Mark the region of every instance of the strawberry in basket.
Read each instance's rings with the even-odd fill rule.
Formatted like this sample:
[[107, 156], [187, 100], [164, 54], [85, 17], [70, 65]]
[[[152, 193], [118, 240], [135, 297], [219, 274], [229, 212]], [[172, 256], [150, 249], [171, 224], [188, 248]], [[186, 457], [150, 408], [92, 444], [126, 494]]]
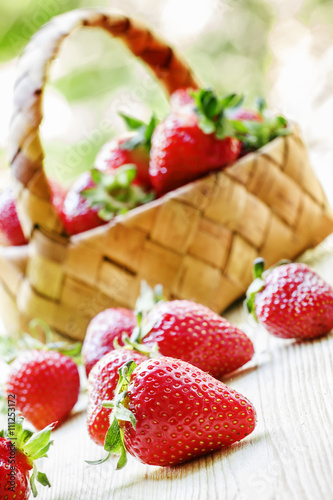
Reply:
[[[236, 107], [241, 102], [241, 97], [234, 94], [218, 99], [213, 91], [201, 89], [193, 92], [194, 106], [193, 110], [189, 99], [184, 106], [186, 112], [181, 112], [183, 107], [171, 112], [156, 128], [153, 134], [152, 141], [151, 158], [149, 170], [152, 184], [157, 194], [161, 195], [171, 190], [181, 186], [213, 170], [220, 169], [234, 162], [240, 154], [241, 144], [240, 140], [235, 137], [235, 132], [226, 115], [226, 109]], [[174, 102], [173, 106], [178, 106]]]
[[23, 233], [21, 225], [18, 217], [14, 195], [13, 188], [5, 188], [0, 194], [0, 231], [2, 238], [7, 245], [19, 246], [28, 243]]
[[115, 139], [105, 144], [96, 159], [96, 168], [91, 171], [81, 174], [67, 194], [64, 201], [62, 219], [68, 234], [73, 235], [104, 224], [113, 218], [116, 214], [123, 213], [137, 206], [150, 201], [153, 197], [148, 171], [149, 165], [149, 156], [151, 135], [156, 125], [156, 118], [153, 116], [148, 124], [134, 118], [122, 115], [131, 132], [124, 136]]

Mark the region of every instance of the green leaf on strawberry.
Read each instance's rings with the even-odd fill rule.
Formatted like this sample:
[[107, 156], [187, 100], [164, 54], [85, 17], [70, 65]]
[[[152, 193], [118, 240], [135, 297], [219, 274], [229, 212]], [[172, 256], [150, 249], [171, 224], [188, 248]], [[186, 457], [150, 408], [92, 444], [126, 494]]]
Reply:
[[16, 413], [14, 425], [7, 431], [1, 431], [0, 436], [1, 438], [11, 442], [14, 446], [16, 451], [16, 460], [15, 467], [20, 470], [25, 474], [27, 474], [29, 470], [33, 469], [33, 472], [30, 478], [30, 484], [33, 495], [35, 498], [37, 496], [37, 492], [36, 481], [37, 481], [44, 486], [51, 486], [49, 481], [45, 473], [39, 472], [36, 466], [35, 461], [40, 458], [47, 457], [47, 453], [53, 442], [50, 438], [51, 436], [51, 432], [55, 426], [55, 424], [51, 424], [40, 431], [35, 433], [23, 427], [24, 418], [20, 415]]
[[232, 124], [231, 120], [228, 119], [226, 112], [229, 109], [233, 109], [240, 106], [243, 101], [243, 96], [236, 94], [230, 94], [220, 98], [218, 98], [212, 89], [199, 89], [190, 93], [193, 98], [196, 106], [195, 111], [199, 119], [199, 126], [204, 133], [209, 134], [214, 133], [219, 140], [229, 136], [235, 136], [236, 132]]
[[143, 121], [120, 112], [119, 114], [124, 120], [128, 130], [137, 132], [134, 136], [125, 141], [120, 145], [121, 149], [130, 150], [134, 149], [139, 146], [145, 146], [149, 152], [151, 145], [151, 140], [153, 132], [155, 128], [159, 121], [155, 115], [153, 115], [148, 123], [143, 122]]
[[265, 100], [260, 97], [257, 101], [257, 109], [254, 113], [259, 119], [234, 119], [233, 115], [236, 109], [242, 105], [244, 99], [243, 96], [233, 93], [220, 98], [210, 89], [199, 89], [191, 93], [196, 106], [195, 111], [198, 117], [201, 130], [207, 134], [214, 134], [219, 140], [229, 136], [237, 137], [243, 144], [245, 152], [257, 150], [278, 136], [284, 136], [290, 133], [287, 120], [281, 116], [276, 116], [267, 112]]
[[118, 168], [112, 173], [106, 173], [96, 169], [92, 169], [92, 180], [96, 183], [96, 187], [90, 188], [82, 191], [81, 194], [89, 203], [93, 207], [99, 207], [98, 216], [107, 221], [111, 220], [116, 215], [124, 214], [135, 207], [153, 200], [155, 195], [151, 192], [147, 194], [142, 188], [132, 183], [136, 176], [136, 166], [129, 163]]

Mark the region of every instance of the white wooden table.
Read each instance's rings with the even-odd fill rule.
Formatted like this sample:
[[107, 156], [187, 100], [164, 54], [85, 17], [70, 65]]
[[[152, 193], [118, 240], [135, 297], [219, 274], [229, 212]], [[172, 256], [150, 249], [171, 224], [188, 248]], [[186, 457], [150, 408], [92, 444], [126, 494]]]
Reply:
[[[100, 466], [88, 466], [84, 460], [94, 460], [104, 456], [104, 450], [93, 443], [88, 436], [85, 425], [85, 396], [81, 397], [70, 419], [54, 432], [54, 444], [49, 453], [49, 458], [40, 460], [40, 468], [47, 473], [52, 483], [52, 489], [39, 488], [41, 500], [168, 500], [176, 498], [184, 500], [290, 500], [320, 500], [333, 498], [333, 388], [333, 333], [319, 340], [300, 343], [276, 339], [254, 324], [248, 324], [241, 305], [237, 305], [226, 315], [235, 323], [241, 325], [255, 343], [256, 353], [254, 360], [237, 374], [223, 381], [248, 397], [257, 408], [258, 420], [256, 429], [248, 438], [226, 450], [212, 454], [184, 465], [171, 468], [161, 468], [143, 465], [130, 457], [127, 466], [121, 471], [115, 471], [116, 458]], [[302, 259], [311, 263], [333, 286], [333, 236]]]

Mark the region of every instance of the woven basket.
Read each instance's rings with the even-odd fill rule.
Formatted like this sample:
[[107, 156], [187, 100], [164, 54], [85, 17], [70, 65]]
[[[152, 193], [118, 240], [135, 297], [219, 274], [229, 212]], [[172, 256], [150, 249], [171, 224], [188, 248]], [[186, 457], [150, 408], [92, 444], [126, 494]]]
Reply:
[[0, 260], [1, 294], [0, 301], [4, 318], [9, 328], [23, 328], [32, 317], [41, 317], [59, 332], [73, 338], [83, 339], [89, 319], [106, 307], [119, 306], [133, 307], [143, 278], [151, 285], [162, 283], [167, 297], [194, 299], [220, 312], [244, 293], [251, 280], [252, 261], [259, 255], [264, 257], [269, 265], [282, 258], [294, 258], [304, 250], [317, 244], [333, 231], [333, 216], [323, 191], [309, 163], [307, 153], [296, 126], [290, 136], [276, 139], [257, 152], [247, 155], [223, 172], [214, 173], [174, 191], [155, 201], [117, 217], [108, 224], [72, 237], [68, 237], [50, 201], [50, 191], [43, 167], [44, 156], [39, 134], [39, 126], [42, 120], [42, 97], [51, 62], [57, 54], [62, 40], [76, 28], [82, 26], [103, 28], [122, 41], [151, 68], [169, 94], [177, 88], [197, 85], [186, 64], [166, 45], [136, 21], [109, 12], [77, 10], [55, 18], [33, 37], [19, 63], [19, 74], [14, 93], [14, 112], [10, 133], [11, 168], [15, 180], [19, 217], [30, 244], [26, 247], [1, 249]]

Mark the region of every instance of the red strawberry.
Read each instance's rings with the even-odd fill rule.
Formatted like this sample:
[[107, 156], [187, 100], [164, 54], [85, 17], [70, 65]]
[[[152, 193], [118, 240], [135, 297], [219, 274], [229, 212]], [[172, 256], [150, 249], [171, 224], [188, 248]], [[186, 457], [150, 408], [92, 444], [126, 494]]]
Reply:
[[19, 246], [28, 243], [23, 233], [21, 225], [17, 215], [16, 206], [13, 189], [11, 188], [5, 188], [0, 194], [0, 232], [4, 238], [5, 242], [9, 245]]
[[95, 165], [98, 170], [108, 171], [116, 169], [125, 164], [134, 164], [137, 172], [136, 177], [133, 182], [138, 185], [149, 190], [152, 188], [149, 175], [149, 155], [151, 144], [151, 138], [153, 131], [157, 124], [157, 120], [154, 114], [148, 124], [135, 118], [122, 114], [121, 115], [130, 131], [125, 136], [114, 139], [105, 144], [99, 153], [96, 158]]
[[114, 341], [117, 341], [119, 345], [123, 345], [122, 340], [123, 335], [130, 337], [137, 323], [136, 316], [132, 310], [124, 308], [110, 308], [103, 311], [93, 318], [88, 327], [82, 349], [82, 356], [86, 371], [87, 377], [93, 366], [107, 353], [114, 349]]
[[132, 149], [126, 149], [127, 146], [131, 148], [131, 140], [135, 139], [135, 133], [128, 133], [127, 135], [110, 141], [103, 146], [96, 158], [95, 165], [97, 169], [106, 172], [120, 167], [125, 164], [134, 164], [137, 169], [137, 175], [133, 182], [146, 188], [151, 190], [151, 185], [149, 175], [149, 151], [143, 145], [139, 145]]
[[247, 305], [248, 309], [269, 333], [281, 338], [310, 339], [327, 334], [333, 327], [333, 290], [317, 273], [306, 265], [301, 263], [289, 263], [275, 267], [264, 272], [264, 260], [260, 258], [254, 262], [254, 273], [255, 279], [247, 291]]
[[69, 357], [54, 351], [40, 350], [32, 350], [22, 351], [11, 365], [5, 387], [6, 394], [16, 394], [16, 407], [38, 430], [53, 422], [58, 421], [59, 426], [74, 406], [78, 399], [80, 384], [78, 369], [73, 360]]
[[146, 323], [153, 326], [147, 335], [141, 340], [145, 343], [157, 343], [159, 351], [162, 355], [181, 359], [190, 363], [208, 373], [214, 377], [218, 378], [239, 368], [253, 358], [254, 350], [251, 340], [239, 329], [225, 319], [204, 306], [187, 300], [175, 300], [168, 302], [161, 302], [155, 306], [146, 318]]
[[103, 400], [112, 400], [114, 396], [114, 392], [118, 383], [119, 375], [118, 371], [123, 364], [133, 359], [137, 365], [147, 359], [147, 356], [130, 349], [116, 349], [105, 355], [93, 368], [90, 373], [88, 381], [88, 397], [87, 424], [88, 432], [91, 438], [98, 444], [103, 446], [109, 425], [109, 416], [112, 410], [102, 407]]
[[136, 176], [136, 167], [132, 165], [122, 165], [122, 166], [107, 173], [94, 169], [81, 175], [72, 188], [69, 190], [65, 199], [63, 212], [64, 216], [64, 222], [67, 233], [71, 235], [83, 232], [106, 223], [112, 219], [115, 215], [125, 213], [129, 210], [141, 204], [146, 203], [153, 199], [153, 194], [145, 192], [138, 184], [133, 182]]
[[258, 111], [245, 108], [236, 108], [229, 113], [229, 118], [233, 120], [248, 121], [252, 121], [263, 122], [263, 117]]
[[[18, 499], [23, 500], [28, 500], [32, 489], [33, 497], [37, 496], [36, 480], [44, 486], [50, 486], [47, 476], [43, 473], [37, 471], [34, 461], [43, 457], [47, 457], [47, 453], [52, 443], [50, 436], [53, 425], [48, 426], [37, 434], [22, 428], [23, 418], [16, 415], [14, 423], [10, 424], [9, 430], [0, 432], [0, 498], [10, 500]], [[29, 480], [29, 472], [33, 467], [36, 470]]]
[[82, 173], [68, 192], [64, 200], [63, 209], [64, 222], [67, 233], [71, 235], [79, 233], [88, 230], [106, 223], [107, 222], [100, 218], [98, 214], [99, 208], [97, 207], [92, 207], [87, 199], [82, 196], [81, 192], [88, 189], [95, 187], [96, 185], [92, 178], [90, 171]]
[[219, 102], [211, 91], [198, 91], [197, 101], [200, 101], [200, 106], [196, 107], [196, 112], [182, 113], [175, 112], [166, 117], [155, 129], [152, 139], [151, 157], [149, 171], [153, 187], [159, 196], [196, 179], [212, 170], [220, 169], [235, 161], [239, 155], [241, 146], [240, 140], [227, 134], [230, 128], [225, 112], [231, 101], [226, 100]]
[[190, 93], [195, 90], [191, 88], [182, 88], [175, 91], [170, 97], [170, 108], [172, 112], [182, 111], [186, 110], [190, 111], [193, 110], [195, 105], [194, 100]]
[[201, 370], [183, 361], [167, 357], [162, 357], [145, 361], [133, 370], [135, 363], [124, 365], [114, 401], [114, 405], [110, 419], [111, 425], [106, 438], [104, 448], [110, 453], [121, 452], [118, 469], [126, 465], [126, 454], [124, 446], [130, 454], [146, 464], [164, 466], [180, 464], [232, 444], [242, 439], [254, 430], [256, 419], [256, 413], [252, 404], [240, 394]]

